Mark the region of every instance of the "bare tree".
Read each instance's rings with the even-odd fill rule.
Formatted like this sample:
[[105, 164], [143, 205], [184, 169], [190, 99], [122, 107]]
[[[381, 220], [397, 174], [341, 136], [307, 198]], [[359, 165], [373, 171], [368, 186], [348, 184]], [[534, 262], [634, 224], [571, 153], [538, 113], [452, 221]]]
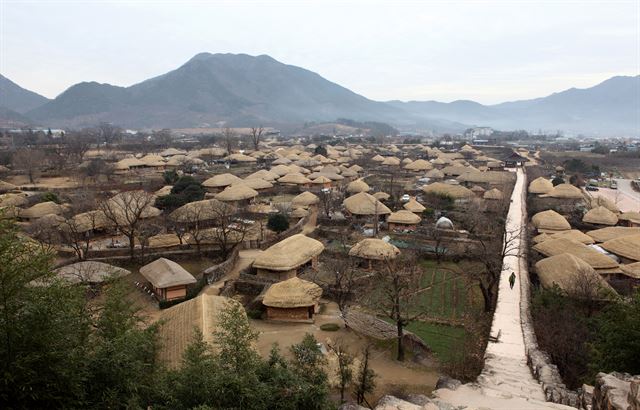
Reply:
[[376, 374], [370, 367], [370, 347], [369, 343], [363, 350], [359, 369], [357, 375], [356, 374], [355, 387], [356, 401], [358, 405], [362, 405], [364, 403], [371, 407], [366, 399], [366, 395], [372, 393], [375, 388], [375, 382]]
[[84, 260], [88, 254], [94, 230], [101, 226], [105, 219], [104, 214], [100, 211], [89, 211], [81, 215], [65, 219], [60, 226], [60, 233], [64, 242], [72, 248], [76, 254], [78, 260]]
[[91, 134], [84, 134], [76, 133], [78, 134], [67, 135], [65, 138], [66, 150], [68, 157], [78, 163], [82, 162], [84, 156], [91, 146]]
[[235, 245], [243, 242], [248, 231], [249, 227], [248, 222], [242, 219], [238, 209], [227, 204], [217, 205], [212, 202], [210, 206], [210, 211], [213, 216], [216, 223], [216, 228], [206, 231], [207, 238], [215, 243], [219, 246], [222, 255], [225, 260]]
[[341, 403], [345, 403], [345, 392], [347, 388], [351, 383], [353, 378], [353, 372], [351, 367], [353, 362], [353, 357], [346, 348], [343, 341], [337, 340], [327, 345], [328, 349], [336, 355], [337, 359], [337, 374], [339, 382], [340, 396]]
[[35, 183], [36, 179], [39, 177], [41, 168], [43, 166], [45, 159], [45, 155], [43, 151], [35, 149], [25, 148], [21, 148], [14, 153], [12, 161], [15, 169], [24, 171], [29, 178], [30, 183]]
[[222, 134], [224, 144], [228, 155], [231, 155], [238, 142], [235, 133], [231, 128], [227, 127], [225, 127]]
[[602, 300], [614, 295], [604, 287], [600, 277], [596, 274], [585, 269], [579, 269], [574, 273], [570, 279], [570, 283], [566, 291], [569, 296], [578, 300], [585, 311], [585, 315], [590, 318]]
[[98, 208], [103, 212], [105, 216], [116, 228], [121, 233], [129, 240], [130, 255], [133, 260], [135, 247], [135, 239], [139, 232], [140, 225], [143, 218], [152, 216], [152, 206], [156, 198], [151, 194], [141, 190], [123, 192], [108, 200], [101, 201]]
[[98, 133], [100, 140], [108, 146], [116, 142], [121, 139], [121, 130], [117, 127], [110, 123], [102, 122], [98, 127]]
[[313, 271], [312, 278], [313, 281], [322, 285], [328, 289], [332, 298], [337, 304], [343, 318], [346, 317], [348, 309], [355, 299], [358, 292], [359, 283], [357, 280], [357, 272], [351, 259], [346, 260], [335, 258], [330, 258], [323, 263], [324, 267], [321, 271]]
[[421, 293], [429, 288], [422, 287], [422, 270], [414, 261], [404, 258], [394, 261], [386, 260], [384, 268], [376, 271], [372, 283], [373, 288], [369, 295], [368, 303], [370, 307], [395, 323], [397, 331], [397, 360], [403, 361], [405, 357], [404, 336], [405, 327], [425, 314], [426, 310], [421, 308], [423, 295]]
[[259, 150], [259, 146], [264, 129], [262, 126], [258, 126], [260, 127], [252, 127], [251, 130], [251, 134], [250, 134], [252, 145], [253, 143], [254, 150], [258, 151]]

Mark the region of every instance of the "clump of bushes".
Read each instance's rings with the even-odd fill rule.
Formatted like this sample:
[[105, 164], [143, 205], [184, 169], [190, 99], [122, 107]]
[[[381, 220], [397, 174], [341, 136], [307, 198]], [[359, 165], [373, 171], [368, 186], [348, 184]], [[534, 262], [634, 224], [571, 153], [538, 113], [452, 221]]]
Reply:
[[267, 227], [271, 230], [280, 233], [286, 231], [289, 227], [289, 222], [288, 218], [284, 215], [280, 213], [269, 216]]
[[55, 203], [58, 204], [60, 203], [60, 200], [56, 193], [51, 192], [47, 192], [41, 196], [41, 202], [50, 202], [50, 201]]
[[320, 326], [320, 329], [324, 331], [332, 332], [337, 331], [340, 329], [340, 325], [336, 323], [325, 323]]
[[204, 198], [205, 192], [201, 183], [191, 176], [181, 176], [173, 186], [170, 194], [165, 196], [159, 197], [156, 201], [156, 206], [161, 209], [170, 210], [175, 209], [190, 202], [201, 200]]

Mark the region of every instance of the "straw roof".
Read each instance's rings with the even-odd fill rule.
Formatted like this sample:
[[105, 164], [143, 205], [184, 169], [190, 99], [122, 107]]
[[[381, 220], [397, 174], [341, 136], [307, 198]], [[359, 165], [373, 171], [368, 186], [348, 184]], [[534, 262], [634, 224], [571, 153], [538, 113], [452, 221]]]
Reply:
[[280, 177], [292, 172], [291, 168], [285, 165], [278, 165], [274, 167], [273, 167], [269, 170], [270, 172], [279, 176]]
[[352, 214], [359, 215], [382, 215], [391, 213], [390, 209], [374, 197], [365, 192], [360, 192], [345, 199], [343, 202], [344, 207]]
[[634, 235], [624, 236], [604, 242], [601, 247], [619, 256], [636, 261], [640, 261], [640, 234]]
[[591, 208], [595, 208], [599, 206], [603, 206], [610, 211], [616, 214], [620, 213], [619, 209], [615, 203], [609, 199], [603, 196], [593, 196], [595, 197], [590, 197], [589, 201], [589, 205]]
[[320, 255], [324, 249], [324, 245], [318, 241], [301, 234], [295, 234], [273, 245], [258, 255], [253, 263], [253, 267], [261, 269], [265, 269], [279, 271], [288, 271], [306, 263], [314, 257]]
[[583, 222], [588, 223], [603, 225], [616, 225], [618, 221], [618, 218], [615, 213], [602, 206], [600, 206], [586, 212], [582, 219]]
[[245, 179], [262, 179], [271, 182], [275, 180], [280, 177], [280, 175], [270, 171], [263, 169], [260, 170], [255, 172], [246, 177]]
[[407, 165], [413, 162], [413, 160], [409, 158], [404, 158], [403, 160], [402, 158], [401, 164], [406, 165]]
[[382, 161], [382, 165], [392, 166], [396, 166], [400, 165], [401, 161], [396, 157], [387, 157]]
[[292, 211], [291, 210], [290, 216], [293, 218], [301, 218], [305, 217], [309, 215], [309, 211], [304, 208], [297, 208]]
[[597, 242], [604, 242], [621, 237], [625, 236], [634, 235], [640, 234], [640, 227], [626, 227], [617, 226], [613, 227], [608, 227], [600, 229], [589, 231], [585, 233], [593, 238]]
[[242, 179], [233, 174], [227, 173], [219, 174], [212, 177], [206, 180], [201, 185], [208, 188], [214, 188], [225, 187], [242, 181]]
[[186, 151], [175, 149], [177, 148], [168, 148], [160, 153], [160, 156], [165, 157], [170, 156], [181, 155], [185, 155], [186, 153]]
[[122, 277], [131, 273], [130, 271], [119, 267], [96, 261], [82, 261], [53, 270], [59, 277], [69, 283], [101, 283], [108, 279]]
[[139, 271], [155, 288], [165, 288], [175, 286], [192, 284], [197, 282], [195, 278], [185, 269], [177, 263], [165, 258], [161, 258], [141, 267]]
[[292, 172], [294, 173], [289, 173], [282, 177], [277, 180], [280, 183], [299, 185], [302, 185], [311, 183], [311, 180], [300, 173], [296, 172]]
[[248, 205], [247, 210], [249, 212], [254, 213], [265, 214], [276, 213], [280, 212], [274, 207], [268, 204], [260, 203], [256, 203]]
[[268, 288], [264, 295], [262, 303], [266, 306], [280, 308], [288, 308], [307, 307], [316, 305], [320, 299], [323, 292], [321, 287], [314, 283], [309, 281], [303, 280], [297, 277], [294, 277], [287, 280], [273, 284]]
[[319, 197], [308, 191], [306, 191], [296, 196], [292, 200], [292, 206], [307, 206], [319, 203]]
[[460, 182], [475, 183], [500, 184], [506, 184], [510, 182], [515, 180], [516, 176], [515, 173], [503, 171], [489, 171], [481, 172], [477, 170], [473, 171], [468, 171], [463, 173], [455, 179]]
[[14, 206], [18, 207], [28, 204], [27, 195], [23, 193], [7, 193], [5, 194], [0, 194], [0, 207], [7, 207]]
[[[548, 236], [551, 239], [563, 238], [568, 239], [588, 245], [595, 243], [595, 241], [589, 236], [580, 231], [575, 229], [571, 229], [571, 230], [555, 233]], [[547, 234], [542, 234], [545, 235]]]
[[448, 175], [459, 176], [467, 172], [480, 172], [475, 168], [462, 165], [451, 165], [443, 168], [442, 171], [445, 175]]
[[584, 196], [581, 190], [573, 185], [564, 183], [556, 186], [549, 192], [540, 196], [547, 197], [565, 199], [584, 199]]
[[372, 195], [372, 196], [377, 199], [381, 201], [382, 201], [386, 200], [390, 198], [390, 196], [388, 193], [382, 192], [377, 192]]
[[539, 232], [549, 232], [554, 233], [560, 231], [570, 230], [571, 228], [570, 224], [563, 216], [556, 212], [552, 210], [547, 210], [538, 213], [534, 215], [531, 219], [532, 224], [536, 227]]
[[455, 199], [467, 198], [475, 196], [473, 192], [463, 186], [459, 185], [454, 185], [437, 182], [426, 185], [421, 189], [426, 193], [432, 193], [438, 195], [442, 195], [449, 196]]
[[280, 157], [272, 162], [273, 165], [287, 165], [291, 163], [293, 161], [285, 157]]
[[51, 201], [46, 202], [38, 203], [27, 209], [20, 212], [20, 217], [27, 219], [33, 219], [42, 217], [49, 214], [60, 215], [64, 213], [65, 209], [63, 206]]
[[257, 178], [247, 178], [240, 182], [232, 184], [232, 187], [236, 185], [243, 185], [255, 190], [262, 189], [268, 189], [273, 187], [273, 184], [263, 179]]
[[114, 166], [116, 170], [128, 170], [129, 168], [136, 167], [141, 167], [148, 166], [146, 163], [136, 158], [132, 157], [133, 158], [126, 158], [119, 161]]
[[170, 194], [173, 187], [174, 186], [169, 185], [165, 185], [167, 186], [164, 186], [153, 193], [156, 197], [166, 196]]
[[558, 255], [562, 253], [568, 253], [583, 260], [595, 269], [607, 269], [616, 268], [619, 266], [616, 261], [600, 252], [584, 244], [563, 238], [550, 239], [534, 245], [533, 248], [537, 251], [546, 256], [551, 256]]
[[352, 181], [348, 184], [347, 189], [346, 187], [347, 192], [352, 193], [367, 192], [371, 189], [367, 183], [360, 179]]
[[547, 288], [551, 288], [555, 285], [559, 286], [563, 291], [571, 292], [575, 289], [576, 281], [580, 280], [580, 275], [585, 275], [589, 278], [590, 282], [596, 284], [607, 292], [611, 292], [611, 288], [605, 280], [587, 263], [581, 259], [569, 253], [562, 253], [540, 260], [535, 265], [536, 271], [543, 287]]
[[483, 194], [483, 198], [489, 200], [500, 200], [504, 199], [504, 195], [501, 191], [496, 188], [494, 188], [487, 191]]
[[550, 180], [543, 177], [539, 177], [530, 182], [528, 189], [529, 193], [536, 194], [546, 194], [553, 190], [553, 185]]
[[[114, 224], [105, 216], [105, 214], [100, 210], [94, 210], [78, 214], [72, 217], [70, 221], [70, 225], [78, 232], [84, 232], [89, 231], [95, 229], [103, 229]], [[64, 230], [64, 224], [63, 227]]]
[[10, 183], [0, 180], [0, 193], [3, 193], [17, 189], [17, 186], [14, 185]]
[[307, 177], [312, 180], [322, 176], [326, 177], [333, 181], [337, 181], [342, 180], [345, 178], [341, 175], [336, 173], [322, 172], [318, 172], [320, 171], [312, 173]]
[[421, 219], [419, 216], [412, 212], [407, 210], [400, 210], [390, 214], [387, 219], [387, 222], [398, 224], [405, 224], [412, 225], [420, 223]]
[[474, 192], [483, 193], [487, 191], [482, 187], [478, 185], [475, 185], [469, 189]]
[[384, 157], [378, 154], [371, 158], [372, 161], [381, 162], [382, 162], [386, 159]]
[[332, 181], [332, 180], [323, 175], [320, 175], [320, 176], [316, 178], [313, 180], [312, 181], [313, 184], [322, 184], [331, 183]]
[[434, 179], [440, 179], [444, 178], [444, 174], [441, 170], [437, 169], [432, 169], [425, 174], [426, 177]]
[[172, 233], [166, 234], [159, 234], [148, 238], [148, 247], [153, 248], [157, 248], [170, 247], [180, 245], [180, 239], [176, 234]]
[[534, 244], [540, 243], [551, 238], [551, 235], [546, 233], [542, 233], [533, 237], [532, 240]]
[[636, 262], [634, 263], [622, 265], [620, 267], [623, 274], [636, 279], [640, 279], [640, 262]]
[[404, 209], [405, 209], [412, 212], [417, 213], [423, 212], [426, 208], [421, 204], [414, 198], [411, 198], [408, 202], [403, 205]]
[[346, 169], [342, 171], [341, 175], [344, 177], [354, 177], [358, 176], [358, 172], [350, 169]]
[[356, 172], [360, 172], [364, 170], [363, 169], [360, 165], [354, 164], [349, 169]]
[[241, 183], [232, 185], [226, 188], [221, 192], [215, 195], [215, 199], [225, 202], [237, 201], [254, 198], [254, 197], [258, 196], [258, 192], [246, 185], [244, 181]]
[[225, 204], [217, 199], [212, 198], [188, 203], [175, 210], [170, 214], [170, 218], [175, 221], [184, 223], [214, 219], [218, 218], [221, 213], [219, 212], [230, 205]]
[[349, 256], [358, 257], [366, 259], [379, 260], [391, 260], [396, 258], [396, 256], [400, 254], [400, 250], [395, 246], [380, 239], [374, 238], [368, 238], [360, 241], [351, 248], [349, 252]]
[[617, 216], [619, 220], [629, 221], [635, 224], [640, 224], [640, 212], [625, 212]]
[[140, 213], [139, 218], [151, 218], [159, 215], [163, 212], [150, 204], [153, 203], [153, 195], [141, 190], [127, 191], [119, 193], [108, 200], [103, 211], [106, 211], [108, 216], [117, 217], [118, 221], [126, 223]]

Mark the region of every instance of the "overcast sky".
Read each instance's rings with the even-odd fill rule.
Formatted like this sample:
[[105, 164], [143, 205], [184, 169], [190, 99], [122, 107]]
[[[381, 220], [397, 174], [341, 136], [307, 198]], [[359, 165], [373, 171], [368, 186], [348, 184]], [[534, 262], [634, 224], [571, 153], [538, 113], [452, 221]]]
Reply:
[[95, 81], [127, 86], [174, 69], [199, 52], [225, 52], [269, 55], [282, 62], [303, 67], [369, 98], [379, 100], [441, 100], [471, 99], [484, 103], [491, 103], [542, 96], [571, 87], [586, 88], [615, 75], [636, 75], [640, 73], [640, 0], [614, 1], [416, 1], [226, 1], [56, 1], [0, 0], [0, 72], [20, 85], [52, 98], [79, 81]]

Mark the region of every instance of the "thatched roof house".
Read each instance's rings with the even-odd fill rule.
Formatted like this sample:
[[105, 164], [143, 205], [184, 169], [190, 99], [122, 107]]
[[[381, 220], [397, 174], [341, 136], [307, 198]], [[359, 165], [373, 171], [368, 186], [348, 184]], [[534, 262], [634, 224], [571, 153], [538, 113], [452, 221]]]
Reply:
[[588, 245], [595, 243], [595, 241], [589, 236], [580, 231], [575, 229], [570, 229], [572, 230], [562, 231], [557, 233], [549, 234], [544, 233], [537, 236], [533, 238], [534, 242], [538, 243], [548, 239], [552, 239], [563, 238], [571, 240], [582, 243]]
[[548, 289], [556, 285], [571, 295], [580, 285], [580, 281], [586, 280], [580, 276], [586, 276], [587, 283], [597, 284], [601, 289], [603, 297], [614, 291], [603, 278], [587, 263], [581, 259], [569, 253], [559, 253], [559, 254], [540, 260], [535, 264], [536, 272], [543, 287]]
[[390, 214], [391, 210], [385, 205], [371, 195], [365, 192], [361, 192], [347, 198], [343, 201], [343, 205], [350, 214], [357, 215], [381, 215]]
[[280, 177], [281, 177], [294, 171], [289, 167], [285, 165], [278, 165], [274, 167], [273, 167], [268, 171], [272, 173], [276, 174]]
[[620, 213], [619, 209], [615, 203], [609, 199], [603, 196], [597, 196], [589, 197], [589, 204], [590, 208], [595, 208], [601, 206], [616, 214]]
[[316, 195], [308, 191], [306, 191], [298, 195], [293, 198], [291, 203], [293, 207], [301, 207], [299, 206], [305, 207], [311, 205], [318, 204], [320, 199]]
[[580, 189], [570, 184], [564, 183], [556, 186], [549, 192], [540, 197], [546, 197], [562, 199], [584, 199], [584, 195]]
[[414, 213], [422, 213], [422, 212], [427, 209], [414, 198], [412, 197], [408, 202], [403, 205], [404, 209]]
[[353, 181], [348, 184], [346, 189], [348, 193], [368, 192], [370, 189], [369, 185], [361, 179], [360, 179]]
[[625, 236], [609, 240], [601, 244], [601, 246], [608, 251], [634, 262], [640, 261], [640, 234], [634, 235]]
[[387, 166], [399, 166], [401, 163], [400, 159], [396, 157], [385, 157], [381, 164]]
[[584, 244], [563, 238], [556, 239], [550, 239], [534, 245], [532, 248], [546, 256], [551, 256], [558, 255], [562, 253], [568, 253], [583, 260], [596, 270], [607, 270], [618, 269], [619, 265], [616, 261], [591, 247]]
[[226, 188], [221, 192], [215, 195], [215, 199], [225, 202], [236, 202], [240, 201], [249, 200], [258, 196], [258, 192], [250, 187], [243, 183], [232, 185]]
[[271, 182], [276, 180], [276, 179], [280, 177], [280, 175], [270, 171], [263, 169], [262, 169], [251, 174], [244, 179], [250, 179], [257, 179], [256, 178]]
[[402, 230], [413, 230], [421, 221], [421, 217], [410, 211], [406, 210], [400, 210], [390, 214], [387, 218], [388, 227], [391, 230], [397, 229]]
[[625, 212], [619, 215], [618, 214], [618, 218], [621, 223], [621, 225], [624, 225], [630, 227], [640, 227], [640, 212]]
[[222, 213], [229, 209], [230, 205], [224, 203], [216, 199], [212, 198], [188, 203], [182, 206], [171, 213], [170, 217], [173, 221], [183, 223], [191, 223], [199, 221], [213, 220], [219, 218]]
[[142, 267], [138, 270], [152, 286], [154, 294], [158, 300], [171, 300], [184, 298], [187, 293], [187, 289], [188, 285], [196, 283], [196, 279], [185, 269], [177, 263], [165, 258], [160, 258]]
[[384, 201], [390, 198], [390, 196], [388, 193], [382, 192], [377, 192], [372, 195], [372, 196], [380, 201]]
[[422, 187], [423, 192], [437, 195], [442, 196], [447, 196], [456, 199], [468, 199], [474, 197], [475, 195], [473, 192], [463, 186], [459, 185], [454, 185], [437, 182], [426, 185]]
[[297, 277], [291, 278], [271, 285], [266, 291], [262, 302], [267, 308], [267, 320], [303, 322], [313, 322], [313, 316], [318, 309], [318, 303], [322, 295], [322, 288], [315, 283], [301, 279]]
[[70, 264], [54, 270], [58, 277], [69, 283], [75, 284], [79, 283], [86, 284], [99, 284], [109, 279], [113, 279], [125, 276], [131, 273], [129, 270], [97, 261], [82, 261], [76, 263]]
[[441, 170], [437, 169], [433, 169], [429, 171], [424, 175], [428, 178], [435, 179], [443, 179], [445, 175], [444, 174]]
[[26, 205], [28, 203], [27, 194], [23, 193], [7, 193], [3, 194], [0, 194], [0, 207], [18, 207]]
[[40, 218], [46, 215], [52, 214], [57, 215], [61, 215], [65, 212], [65, 207], [54, 202], [50, 201], [36, 204], [29, 208], [21, 211], [19, 215], [21, 219], [35, 219]]
[[417, 172], [421, 171], [425, 171], [433, 169], [433, 165], [429, 162], [423, 159], [418, 159], [418, 160], [411, 162], [404, 166], [404, 169]]
[[318, 257], [324, 249], [324, 245], [318, 241], [301, 234], [295, 234], [273, 245], [258, 255], [253, 263], [253, 267], [257, 269], [257, 275], [277, 280], [284, 280], [292, 277], [297, 276], [298, 270], [304, 265], [311, 263], [312, 267], [315, 267]]
[[553, 190], [553, 185], [551, 181], [543, 177], [539, 177], [530, 182], [528, 189], [528, 192], [534, 194], [546, 194]]
[[634, 263], [622, 265], [620, 267], [623, 274], [631, 278], [635, 279], [640, 280], [640, 262], [636, 262]]
[[503, 185], [507, 184], [515, 180], [515, 173], [503, 171], [489, 171], [481, 172], [476, 170], [474, 171], [466, 171], [455, 179], [460, 182], [467, 185], [474, 184]]
[[531, 221], [538, 231], [544, 233], [554, 233], [571, 229], [569, 222], [560, 214], [552, 210], [546, 210], [548, 211], [543, 211], [536, 214], [531, 218]]
[[246, 178], [241, 182], [232, 184], [232, 186], [239, 185], [243, 185], [255, 190], [259, 190], [272, 188], [273, 184], [266, 180], [259, 178]]
[[618, 221], [617, 215], [608, 209], [603, 206], [599, 206], [586, 212], [582, 220], [583, 222], [588, 223], [600, 225], [616, 225]]
[[0, 193], [3, 193], [15, 190], [17, 189], [17, 186], [14, 185], [5, 181], [0, 180]]
[[297, 208], [292, 211], [291, 210], [290, 216], [293, 218], [303, 218], [309, 215], [309, 211], [307, 209], [303, 208]]
[[201, 185], [207, 188], [215, 188], [220, 189], [233, 184], [236, 183], [242, 182], [242, 179], [233, 174], [227, 173], [219, 174], [212, 177], [204, 181]]
[[232, 162], [246, 163], [247, 162], [257, 162], [257, 158], [240, 153], [235, 153], [223, 158], [226, 160]]
[[385, 159], [386, 158], [378, 154], [371, 158], [372, 161], [381, 162], [383, 162]]
[[374, 238], [368, 238], [360, 241], [351, 248], [349, 252], [349, 256], [361, 258], [367, 260], [376, 260], [381, 261], [394, 259], [400, 254], [400, 250], [395, 246], [380, 239]]
[[504, 199], [504, 195], [501, 191], [496, 188], [494, 188], [487, 191], [483, 193], [483, 198], [487, 200], [500, 200]]
[[277, 181], [284, 184], [291, 185], [307, 185], [311, 184], [311, 180], [298, 172], [287, 173], [285, 176], [280, 177]]
[[586, 232], [586, 234], [593, 238], [597, 242], [604, 242], [621, 237], [625, 236], [634, 235], [640, 234], [640, 227], [628, 227], [617, 226], [613, 227], [608, 227], [590, 231]]

